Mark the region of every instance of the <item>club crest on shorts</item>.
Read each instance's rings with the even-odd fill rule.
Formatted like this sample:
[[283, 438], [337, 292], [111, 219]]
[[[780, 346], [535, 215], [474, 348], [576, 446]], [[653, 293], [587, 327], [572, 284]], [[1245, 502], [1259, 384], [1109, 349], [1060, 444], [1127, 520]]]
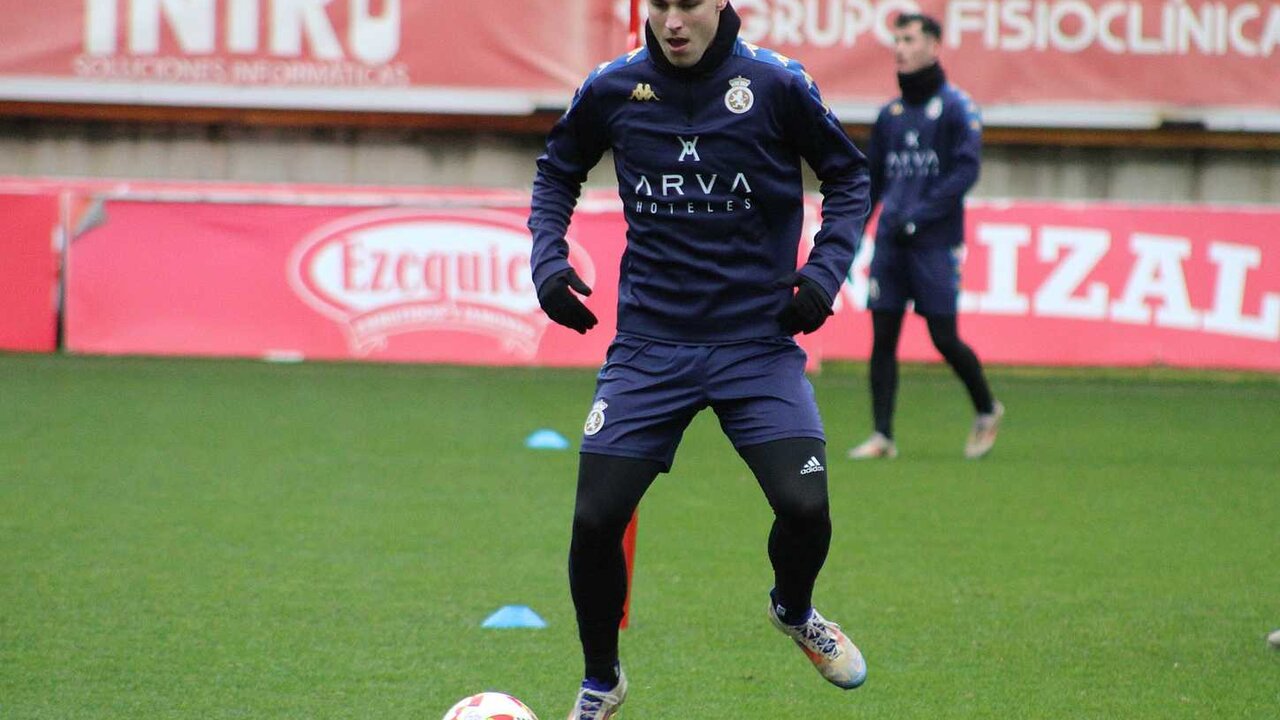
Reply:
[[607, 402], [603, 400], [598, 400], [593, 405], [586, 419], [583, 432], [587, 436], [593, 436], [601, 430], [605, 422], [605, 416], [604, 411], [608, 406]]
[[754, 103], [754, 93], [749, 89], [750, 81], [742, 76], [738, 76], [728, 82], [731, 86], [725, 95], [724, 100], [727, 109], [736, 114], [743, 114], [750, 110]]

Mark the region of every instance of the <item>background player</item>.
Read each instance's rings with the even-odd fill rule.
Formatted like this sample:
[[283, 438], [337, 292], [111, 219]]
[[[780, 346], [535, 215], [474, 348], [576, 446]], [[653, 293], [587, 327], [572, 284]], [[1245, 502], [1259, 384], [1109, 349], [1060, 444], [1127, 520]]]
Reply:
[[965, 445], [965, 457], [981, 458], [992, 449], [1005, 408], [994, 400], [976, 354], [957, 335], [957, 310], [964, 229], [964, 196], [978, 179], [981, 149], [981, 124], [976, 107], [966, 94], [948, 82], [939, 61], [941, 27], [933, 18], [919, 14], [902, 14], [895, 21], [895, 59], [902, 96], [883, 107], [873, 127], [868, 156], [871, 168], [871, 204], [882, 203], [870, 273], [869, 305], [873, 320], [873, 346], [870, 363], [870, 380], [875, 430], [868, 440], [848, 452], [852, 459], [889, 458], [898, 456], [892, 428], [898, 381], [897, 346], [908, 299], [926, 320], [932, 342], [965, 385], [977, 414]]

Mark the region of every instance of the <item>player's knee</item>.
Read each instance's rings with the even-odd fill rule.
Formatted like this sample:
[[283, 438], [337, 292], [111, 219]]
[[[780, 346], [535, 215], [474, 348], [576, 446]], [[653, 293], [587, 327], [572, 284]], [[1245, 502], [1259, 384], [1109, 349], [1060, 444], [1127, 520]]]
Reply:
[[966, 344], [957, 338], [940, 345], [935, 344], [940, 354], [951, 363], [964, 360], [973, 357], [973, 350]]
[[945, 357], [951, 357], [959, 353], [964, 345], [954, 336], [933, 336], [932, 341], [935, 348], [939, 353]]
[[625, 531], [626, 526], [630, 519], [631, 513], [619, 510], [611, 511], [595, 508], [586, 508], [579, 506], [575, 511], [572, 525], [574, 537], [596, 541], [608, 541], [616, 535], [619, 539]]
[[646, 489], [662, 469], [662, 464], [654, 461], [584, 453], [580, 458], [578, 489], [573, 521], [574, 538], [613, 543], [615, 537], [620, 539]]
[[965, 346], [959, 337], [954, 326], [954, 321], [948, 322], [929, 321], [929, 332], [932, 343], [939, 353], [948, 356], [962, 352]]
[[829, 508], [825, 448], [824, 440], [813, 438], [791, 438], [741, 449], [740, 452], [752, 469], [778, 519], [785, 523], [800, 525], [807, 524], [829, 524]]
[[876, 319], [873, 324], [873, 352], [890, 353], [894, 352], [899, 339], [901, 328], [901, 319], [893, 316], [883, 316]]
[[774, 508], [775, 513], [779, 519], [800, 525], [813, 526], [830, 525], [830, 511], [829, 500], [825, 497], [810, 493], [802, 494], [796, 493], [786, 495], [778, 499]]

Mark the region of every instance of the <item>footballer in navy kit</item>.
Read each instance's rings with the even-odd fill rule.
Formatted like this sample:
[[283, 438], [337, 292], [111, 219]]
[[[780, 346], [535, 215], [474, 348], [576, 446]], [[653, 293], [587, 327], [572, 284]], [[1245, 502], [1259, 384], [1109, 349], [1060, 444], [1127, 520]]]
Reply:
[[926, 320], [933, 344], [966, 386], [976, 414], [965, 447], [966, 458], [982, 458], [992, 449], [1004, 406], [994, 400], [977, 356], [958, 336], [956, 317], [964, 236], [964, 196], [978, 179], [981, 149], [981, 123], [977, 109], [965, 93], [947, 81], [938, 58], [941, 30], [936, 20], [921, 14], [902, 14], [895, 21], [894, 46], [901, 96], [883, 107], [873, 127], [868, 155], [871, 169], [871, 206], [882, 203], [870, 273], [868, 307], [872, 311], [873, 333], [870, 379], [875, 430], [868, 440], [848, 452], [852, 459], [889, 458], [898, 456], [892, 426], [898, 379], [897, 346], [908, 300]]
[[[579, 298], [592, 292], [569, 264], [565, 233], [583, 181], [605, 151], [611, 149], [628, 228], [620, 274], [617, 334], [602, 365], [584, 429], [569, 561], [570, 581], [586, 668], [571, 720], [605, 720], [624, 701], [628, 686], [618, 658], [618, 629], [628, 588], [621, 537], [640, 499], [657, 475], [669, 470], [683, 431], [697, 413], [708, 406], [757, 479], [776, 517], [767, 542], [776, 585], [770, 593], [768, 619], [801, 647], [826, 679], [843, 688], [858, 687], [867, 673], [860, 652], [842, 631], [811, 608], [811, 594], [831, 537], [824, 434], [812, 388], [804, 375], [805, 356], [791, 336], [816, 331], [825, 321], [857, 250], [869, 207], [867, 162], [823, 103], [813, 80], [795, 60], [739, 40], [740, 20], [727, 0], [649, 0], [645, 46], [595, 68], [549, 135], [545, 154], [538, 159], [529, 224], [533, 237], [531, 268], [541, 306], [551, 320], [584, 334], [596, 324], [596, 317]], [[821, 181], [824, 217], [806, 264], [795, 269], [803, 219], [801, 159]]]

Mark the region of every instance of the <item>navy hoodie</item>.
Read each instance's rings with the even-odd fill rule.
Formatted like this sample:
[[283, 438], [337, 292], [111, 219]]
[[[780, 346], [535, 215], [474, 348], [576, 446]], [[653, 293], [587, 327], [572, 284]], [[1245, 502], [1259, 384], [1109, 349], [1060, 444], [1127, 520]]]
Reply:
[[775, 318], [794, 292], [777, 282], [795, 270], [804, 216], [801, 157], [812, 167], [821, 182], [823, 220], [802, 274], [816, 283], [830, 300], [836, 296], [856, 253], [869, 209], [868, 164], [822, 101], [816, 86], [799, 62], [736, 38], [740, 23], [731, 6], [721, 13], [717, 34], [699, 63], [689, 68], [672, 67], [646, 23], [648, 46], [601, 64], [591, 73], [549, 135], [546, 152], [538, 159], [528, 226], [533, 234], [532, 273], [536, 287], [569, 267], [565, 234], [584, 179], [606, 149], [611, 149], [628, 228], [620, 275], [617, 332], [681, 344], [716, 344], [784, 335]]

